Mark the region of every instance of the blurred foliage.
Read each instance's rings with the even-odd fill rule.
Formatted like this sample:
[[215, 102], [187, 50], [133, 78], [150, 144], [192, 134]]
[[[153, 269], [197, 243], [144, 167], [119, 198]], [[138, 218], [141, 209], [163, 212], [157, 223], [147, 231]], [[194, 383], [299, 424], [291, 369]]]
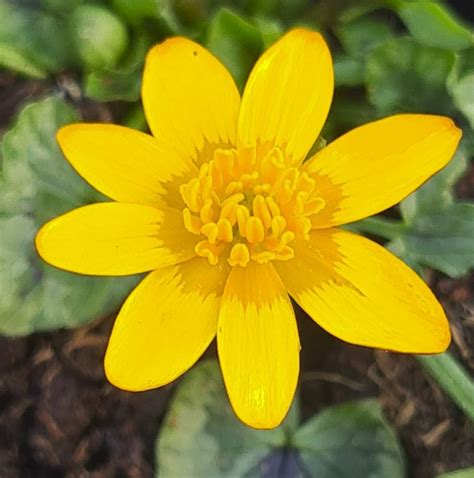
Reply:
[[329, 407], [301, 425], [297, 398], [281, 426], [272, 430], [255, 430], [245, 426], [236, 418], [230, 406], [217, 361], [207, 361], [198, 365], [184, 377], [174, 397], [158, 438], [156, 447], [157, 477], [168, 478], [188, 476], [201, 477], [282, 477], [299, 476], [323, 478], [366, 478], [370, 476], [389, 478], [401, 478], [405, 476], [404, 460], [396, 437], [384, 418], [379, 404], [374, 400], [368, 400]]
[[437, 475], [436, 478], [472, 478], [474, 475], [474, 467], [469, 467], [471, 468], [467, 468]]
[[45, 221], [76, 207], [103, 199], [91, 187], [76, 174], [60, 152], [55, 140], [55, 134], [58, 128], [79, 119], [73, 108], [60, 99], [49, 98], [25, 107], [14, 126], [3, 138], [3, 160], [0, 181], [0, 236], [2, 240], [0, 250], [0, 289], [2, 293], [0, 304], [0, 333], [11, 335], [24, 335], [36, 331], [68, 327], [77, 327], [94, 318], [111, 312], [120, 304], [134, 282], [133, 278], [103, 278], [82, 276], [58, 270], [45, 264], [36, 254], [33, 244], [35, 233]]

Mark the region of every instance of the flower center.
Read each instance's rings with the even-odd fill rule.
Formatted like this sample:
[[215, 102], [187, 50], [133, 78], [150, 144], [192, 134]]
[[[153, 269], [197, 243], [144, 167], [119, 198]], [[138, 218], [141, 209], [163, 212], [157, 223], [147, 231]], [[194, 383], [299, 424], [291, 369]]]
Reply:
[[225, 258], [231, 266], [246, 266], [251, 259], [261, 264], [273, 260], [288, 260], [294, 256], [292, 244], [295, 239], [308, 239], [311, 226], [310, 216], [319, 212], [325, 207], [325, 201], [316, 194], [314, 180], [306, 172], [300, 172], [296, 167], [286, 167], [282, 151], [275, 147], [263, 154], [257, 154], [257, 149], [253, 147], [240, 150], [232, 149], [216, 149], [210, 161], [201, 165], [198, 176], [187, 183], [180, 186], [180, 193], [187, 207], [183, 211], [184, 224], [187, 230], [203, 238], [195, 247], [196, 254], [207, 258], [210, 264], [216, 265], [221, 257]]

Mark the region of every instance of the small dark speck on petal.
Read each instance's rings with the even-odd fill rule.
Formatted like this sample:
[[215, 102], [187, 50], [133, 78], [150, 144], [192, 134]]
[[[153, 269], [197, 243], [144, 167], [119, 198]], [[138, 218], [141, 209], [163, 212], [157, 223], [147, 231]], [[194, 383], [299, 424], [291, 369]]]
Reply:
[[193, 55], [196, 56], [198, 55], [198, 52], [197, 51], [193, 51]]

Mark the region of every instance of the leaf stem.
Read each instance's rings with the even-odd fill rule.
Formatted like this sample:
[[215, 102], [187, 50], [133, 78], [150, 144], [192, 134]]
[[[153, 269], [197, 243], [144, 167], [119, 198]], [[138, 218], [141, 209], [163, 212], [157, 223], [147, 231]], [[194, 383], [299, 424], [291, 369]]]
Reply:
[[402, 234], [407, 231], [407, 226], [400, 220], [389, 219], [382, 216], [372, 217], [353, 223], [347, 226], [350, 231], [373, 234], [389, 240], [394, 238]]
[[443, 390], [466, 414], [474, 422], [474, 382], [465, 370], [448, 351], [439, 355], [416, 356], [425, 369], [439, 385]]

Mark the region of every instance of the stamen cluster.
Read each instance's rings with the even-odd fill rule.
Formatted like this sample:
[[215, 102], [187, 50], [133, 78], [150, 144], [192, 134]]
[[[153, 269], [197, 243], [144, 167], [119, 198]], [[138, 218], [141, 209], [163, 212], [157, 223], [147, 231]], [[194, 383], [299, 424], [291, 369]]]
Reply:
[[187, 207], [183, 211], [184, 224], [187, 230], [194, 234], [204, 236], [195, 247], [196, 254], [207, 258], [210, 264], [216, 265], [224, 253], [230, 266], [239, 265], [243, 267], [253, 260], [259, 263], [265, 263], [271, 260], [289, 260], [295, 255], [291, 244], [296, 239], [308, 239], [311, 226], [310, 216], [317, 213], [326, 206], [324, 200], [316, 194], [314, 180], [307, 173], [285, 165], [284, 156], [279, 148], [273, 147], [263, 155], [257, 154], [257, 148], [237, 149], [215, 149], [211, 161], [201, 164], [198, 176], [180, 187], [180, 193]]

